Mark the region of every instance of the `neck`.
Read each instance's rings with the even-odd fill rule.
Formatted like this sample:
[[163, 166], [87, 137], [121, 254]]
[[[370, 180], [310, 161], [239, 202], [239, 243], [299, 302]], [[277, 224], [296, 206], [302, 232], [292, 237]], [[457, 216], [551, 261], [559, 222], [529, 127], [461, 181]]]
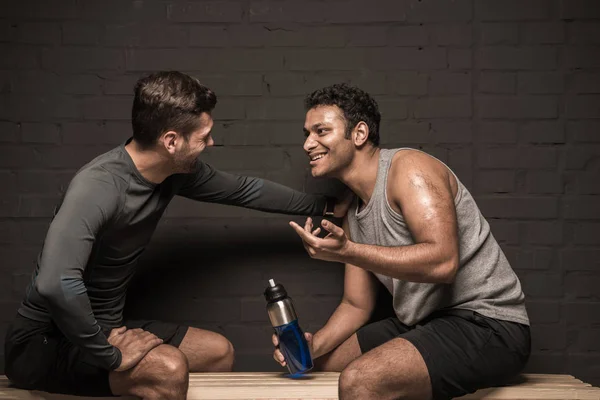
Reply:
[[168, 158], [164, 157], [160, 152], [155, 149], [142, 149], [135, 140], [132, 140], [124, 147], [130, 156], [136, 168], [143, 177], [154, 184], [160, 184], [169, 176], [175, 172]]
[[368, 203], [373, 193], [379, 165], [379, 160], [380, 148], [376, 147], [370, 147], [357, 153], [348, 168], [347, 168], [337, 177], [341, 181], [357, 195], [365, 204]]

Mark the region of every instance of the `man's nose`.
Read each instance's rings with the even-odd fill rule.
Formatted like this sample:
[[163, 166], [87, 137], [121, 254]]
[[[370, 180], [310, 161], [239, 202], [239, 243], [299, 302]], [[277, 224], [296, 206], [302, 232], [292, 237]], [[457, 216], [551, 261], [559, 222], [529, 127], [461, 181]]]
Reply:
[[312, 135], [308, 135], [304, 143], [303, 147], [306, 152], [308, 152], [316, 147], [316, 142], [313, 138]]

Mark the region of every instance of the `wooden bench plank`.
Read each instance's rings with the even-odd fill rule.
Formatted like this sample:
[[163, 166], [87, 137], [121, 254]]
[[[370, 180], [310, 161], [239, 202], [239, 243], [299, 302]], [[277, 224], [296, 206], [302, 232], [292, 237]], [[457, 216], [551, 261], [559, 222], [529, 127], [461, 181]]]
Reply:
[[[187, 400], [229, 400], [252, 399], [258, 400], [275, 399], [285, 399], [328, 400], [337, 399], [339, 373], [323, 372], [315, 372], [298, 379], [291, 378], [282, 373], [264, 372], [242, 372], [238, 373], [210, 373], [190, 374], [190, 387]], [[600, 389], [592, 386], [570, 375], [523, 374], [509, 386], [486, 389], [458, 398], [464, 400], [592, 400], [600, 400]], [[10, 387], [7, 378], [3, 376], [0, 379], [0, 400], [10, 399], [17, 400], [114, 400], [114, 397], [102, 398], [91, 398], [50, 394], [37, 391], [26, 391]], [[122, 400], [133, 400], [133, 398], [123, 397]]]

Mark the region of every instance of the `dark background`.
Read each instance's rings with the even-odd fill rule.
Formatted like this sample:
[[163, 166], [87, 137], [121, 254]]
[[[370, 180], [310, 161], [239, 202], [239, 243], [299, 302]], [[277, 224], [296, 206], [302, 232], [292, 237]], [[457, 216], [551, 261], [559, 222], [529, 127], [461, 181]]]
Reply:
[[[0, 319], [2, 333], [17, 308], [45, 234], [53, 207], [77, 167], [128, 138], [133, 83], [143, 74], [161, 69], [178, 69], [197, 76], [219, 94], [214, 133], [217, 146], [208, 150], [203, 158], [224, 170], [268, 178], [301, 190], [334, 192], [340, 187], [310, 178], [302, 148], [303, 96], [315, 88], [341, 81], [351, 82], [370, 92], [379, 102], [383, 117], [382, 147], [412, 146], [424, 149], [449, 164], [473, 194], [521, 280], [525, 292], [533, 330], [533, 353], [527, 371], [570, 374], [600, 385], [600, 3], [594, 0], [527, 0], [249, 1], [3, 0], [0, 11]], [[157, 231], [129, 297], [128, 315], [181, 321], [223, 332], [237, 348], [237, 370], [279, 370], [271, 358], [270, 330], [261, 294], [271, 277], [283, 283], [294, 298], [303, 328], [315, 332], [327, 319], [341, 297], [343, 272], [341, 265], [310, 260], [287, 223], [288, 217], [178, 200], [173, 203]]]

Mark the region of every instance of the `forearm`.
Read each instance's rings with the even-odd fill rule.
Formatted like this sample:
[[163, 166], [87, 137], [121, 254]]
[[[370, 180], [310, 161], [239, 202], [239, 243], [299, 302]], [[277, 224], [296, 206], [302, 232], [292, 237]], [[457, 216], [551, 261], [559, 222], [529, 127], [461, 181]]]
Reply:
[[313, 338], [313, 357], [317, 358], [330, 352], [345, 341], [369, 320], [370, 316], [370, 311], [358, 308], [346, 302], [342, 301], [323, 328], [316, 332]]
[[359, 266], [367, 270], [401, 280], [425, 283], [447, 283], [452, 280], [458, 266], [458, 255], [450, 251], [446, 251], [438, 245], [429, 243], [421, 243], [404, 246], [388, 247], [355, 243], [349, 241], [346, 250], [339, 261]]
[[253, 200], [247, 203], [248, 207], [264, 211], [295, 215], [304, 215], [323, 216], [326, 204], [326, 196], [309, 194], [297, 191], [285, 186], [271, 181], [254, 178], [258, 180], [252, 184], [258, 186], [258, 193], [250, 198]]

